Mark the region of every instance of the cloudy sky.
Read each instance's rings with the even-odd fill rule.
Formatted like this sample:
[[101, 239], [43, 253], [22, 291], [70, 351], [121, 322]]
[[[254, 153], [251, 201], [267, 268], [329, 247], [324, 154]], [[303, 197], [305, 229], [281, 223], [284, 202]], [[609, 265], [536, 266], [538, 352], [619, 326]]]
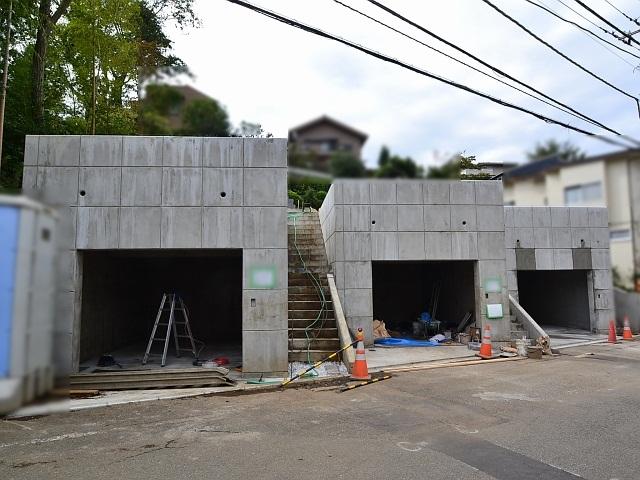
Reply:
[[[388, 145], [394, 153], [411, 156], [422, 165], [440, 163], [446, 155], [459, 151], [476, 155], [480, 161], [522, 161], [526, 151], [536, 143], [550, 138], [572, 142], [591, 154], [609, 151], [615, 147], [495, 104], [333, 42], [285, 25], [223, 0], [196, 0], [196, 11], [202, 22], [200, 29], [172, 33], [176, 53], [189, 65], [196, 77], [188, 83], [224, 103], [234, 124], [243, 120], [258, 122], [276, 137], [286, 137], [289, 128], [325, 113], [369, 134], [363, 156], [369, 165], [374, 165], [381, 145]], [[640, 122], [635, 101], [592, 78], [527, 35], [480, 0], [382, 0], [387, 6], [553, 97], [619, 131], [640, 139]], [[599, 133], [603, 131], [485, 77], [344, 8], [332, 0], [248, 0], [255, 4], [317, 27], [439, 75], [563, 121]], [[635, 59], [607, 45], [608, 50], [584, 33], [521, 0], [491, 0], [569, 56], [623, 90], [635, 95], [640, 94], [640, 71], [634, 72]], [[341, 0], [429, 44], [461, 58], [459, 54], [382, 11], [365, 0]], [[588, 0], [589, 5], [626, 31], [640, 28], [624, 18], [604, 0]], [[556, 0], [537, 0], [568, 19], [595, 29]], [[640, 16], [640, 0], [609, 0], [634, 18]], [[580, 10], [573, 0], [563, 1]]]

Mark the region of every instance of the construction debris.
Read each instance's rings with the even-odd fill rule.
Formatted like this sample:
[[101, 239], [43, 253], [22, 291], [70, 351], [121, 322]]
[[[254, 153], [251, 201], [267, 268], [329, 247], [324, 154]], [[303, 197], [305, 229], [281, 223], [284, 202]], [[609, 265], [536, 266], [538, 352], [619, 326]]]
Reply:
[[536, 346], [540, 347], [542, 349], [542, 353], [546, 355], [551, 355], [551, 353], [550, 340], [548, 336], [541, 336], [536, 339]]
[[77, 390], [124, 390], [158, 388], [179, 388], [221, 386], [230, 386], [235, 385], [234, 381], [227, 377], [229, 370], [221, 367], [208, 368], [164, 369], [129, 371], [119, 371], [83, 374], [75, 374], [70, 376], [70, 388]]
[[373, 323], [373, 333], [374, 339], [381, 338], [387, 338], [391, 337], [391, 336], [386, 329], [385, 324], [383, 321], [378, 320], [374, 320]]

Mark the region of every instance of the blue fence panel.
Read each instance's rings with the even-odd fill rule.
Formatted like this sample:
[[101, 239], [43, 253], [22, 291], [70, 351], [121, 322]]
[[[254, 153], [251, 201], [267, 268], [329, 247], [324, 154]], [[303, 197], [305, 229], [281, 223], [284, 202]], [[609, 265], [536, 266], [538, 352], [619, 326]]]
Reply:
[[18, 247], [18, 241], [19, 209], [13, 207], [0, 205], [0, 378], [8, 377], [10, 369], [12, 324], [15, 284], [15, 272]]

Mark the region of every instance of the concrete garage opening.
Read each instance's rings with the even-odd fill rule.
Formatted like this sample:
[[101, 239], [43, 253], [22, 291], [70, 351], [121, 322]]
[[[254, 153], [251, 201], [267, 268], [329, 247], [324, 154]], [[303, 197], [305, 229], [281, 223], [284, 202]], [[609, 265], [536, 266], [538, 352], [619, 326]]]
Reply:
[[[81, 323], [79, 349], [80, 371], [89, 372], [96, 368], [98, 357], [110, 353], [123, 368], [139, 369], [156, 316], [164, 293], [174, 293], [181, 296], [187, 308], [190, 323], [200, 360], [206, 360], [218, 357], [228, 357], [231, 368], [242, 363], [242, 250], [200, 250], [196, 252], [184, 250], [136, 251], [119, 250], [115, 251], [82, 251], [82, 290]], [[192, 367], [193, 357], [189, 348], [177, 359], [172, 336], [168, 351], [166, 368]], [[151, 356], [146, 368], [159, 368], [160, 356]], [[163, 342], [155, 342], [152, 352], [162, 352]], [[165, 335], [166, 327], [159, 326], [156, 337]], [[189, 339], [181, 339], [181, 348], [189, 345]]]
[[519, 302], [532, 318], [550, 334], [558, 330], [564, 330], [568, 332], [575, 330], [589, 331], [591, 327], [591, 320], [590, 315], [588, 270], [565, 270], [525, 271], [519, 270], [517, 274]]
[[[427, 311], [440, 321], [440, 333], [449, 330], [454, 331], [468, 312], [472, 312], [468, 324], [473, 324], [476, 301], [475, 286], [474, 261], [381, 261], [372, 263], [373, 293], [373, 318], [384, 321], [388, 330], [398, 333], [403, 336], [411, 336], [413, 332], [413, 322], [419, 318], [421, 313]], [[435, 312], [431, 311], [436, 300]], [[437, 333], [434, 329], [428, 333]]]

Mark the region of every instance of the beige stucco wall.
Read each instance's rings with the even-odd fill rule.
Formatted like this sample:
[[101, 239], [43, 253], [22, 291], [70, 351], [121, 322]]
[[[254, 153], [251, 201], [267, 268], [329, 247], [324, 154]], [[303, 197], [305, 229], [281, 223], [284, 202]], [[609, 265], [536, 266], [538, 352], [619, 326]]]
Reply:
[[526, 179], [516, 182], [505, 182], [504, 187], [504, 202], [506, 205], [527, 206], [541, 206], [545, 205], [546, 190], [544, 181], [530, 179]]

